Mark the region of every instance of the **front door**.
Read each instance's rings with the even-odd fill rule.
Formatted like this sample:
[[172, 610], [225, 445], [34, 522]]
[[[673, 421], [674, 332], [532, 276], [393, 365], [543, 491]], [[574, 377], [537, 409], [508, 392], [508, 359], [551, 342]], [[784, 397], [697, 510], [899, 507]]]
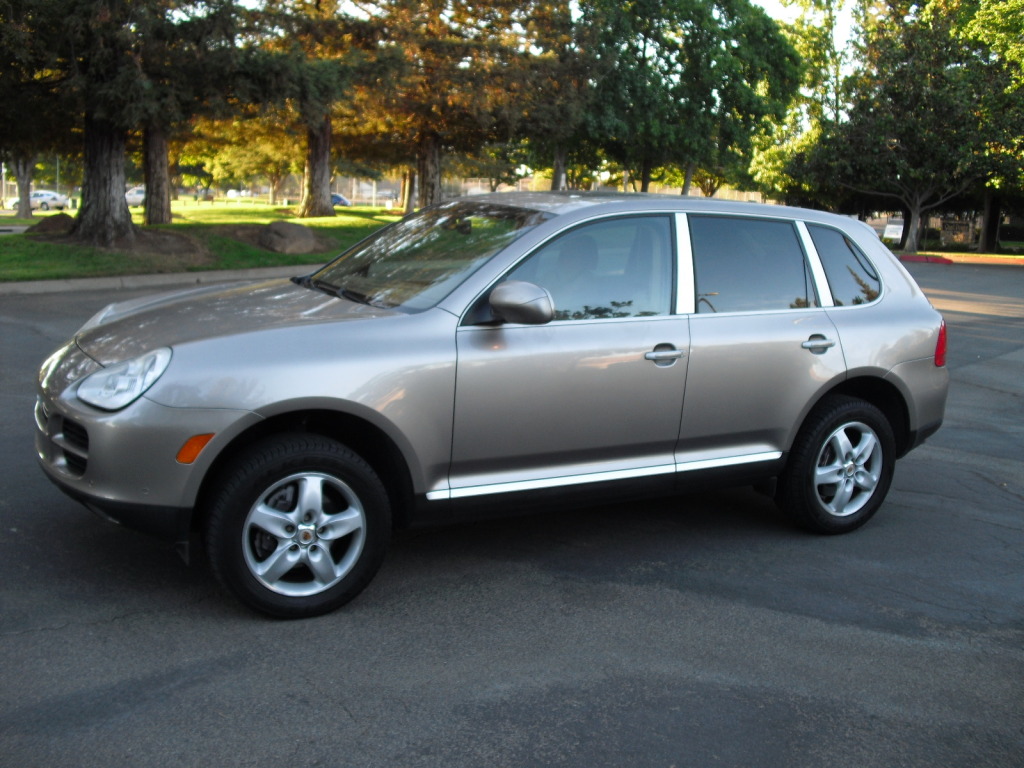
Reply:
[[674, 249], [670, 216], [631, 216], [588, 223], [558, 237], [532, 254], [506, 277], [547, 287], [555, 302], [556, 320], [544, 325], [461, 326], [457, 340], [458, 363], [450, 488], [452, 498], [617, 479], [672, 474], [685, 386], [689, 345], [688, 317], [673, 315]]

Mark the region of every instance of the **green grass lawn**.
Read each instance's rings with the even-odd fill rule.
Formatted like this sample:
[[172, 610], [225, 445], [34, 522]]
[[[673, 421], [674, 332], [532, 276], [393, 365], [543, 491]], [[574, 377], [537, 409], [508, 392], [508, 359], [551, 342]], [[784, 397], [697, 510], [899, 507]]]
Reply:
[[[359, 207], [339, 209], [335, 217], [296, 219], [290, 210], [252, 202], [198, 202], [184, 200], [172, 202], [173, 224], [152, 229], [189, 236], [203, 252], [201, 258], [184, 259], [174, 254], [138, 253], [51, 242], [42, 237], [29, 234], [0, 235], [0, 281], [16, 281], [141, 274], [160, 272], [234, 269], [320, 263], [328, 260], [375, 230], [400, 217], [377, 208]], [[292, 220], [310, 228], [331, 245], [327, 250], [312, 254], [286, 255], [267, 251], [232, 236], [231, 228], [249, 225], [264, 225], [278, 220]], [[0, 215], [0, 227], [33, 225], [49, 214], [37, 212], [31, 221]], [[133, 208], [135, 223], [142, 223], [142, 208]]]
[[[152, 229], [185, 235], [200, 246], [201, 257], [185, 258], [175, 254], [125, 252], [52, 242], [38, 236], [22, 234], [0, 235], [0, 281], [19, 281], [211, 270], [228, 270], [261, 267], [316, 264], [325, 262], [380, 227], [397, 219], [398, 215], [379, 208], [359, 207], [338, 209], [335, 217], [297, 219], [289, 209], [248, 201], [199, 202], [183, 199], [172, 203], [173, 224]], [[232, 235], [232, 228], [267, 224], [279, 220], [293, 220], [316, 231], [331, 246], [317, 253], [295, 255], [279, 254], [264, 250]], [[0, 216], [0, 227], [30, 225], [53, 213], [37, 212], [31, 221], [17, 219], [12, 215]], [[142, 224], [142, 208], [132, 208], [135, 223]], [[1024, 243], [1004, 243], [1003, 248], [1024, 248]], [[947, 250], [933, 255], [950, 255]]]

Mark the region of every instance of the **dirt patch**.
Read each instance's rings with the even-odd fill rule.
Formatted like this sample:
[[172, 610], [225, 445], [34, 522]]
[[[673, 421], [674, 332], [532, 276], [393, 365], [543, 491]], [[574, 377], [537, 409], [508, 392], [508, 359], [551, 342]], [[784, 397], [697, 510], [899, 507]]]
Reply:
[[67, 234], [71, 229], [74, 223], [74, 219], [69, 215], [63, 212], [57, 214], [51, 215], [44, 218], [37, 223], [28, 228], [27, 233], [41, 235], [60, 235]]
[[[204, 268], [216, 264], [217, 258], [202, 239], [180, 232], [155, 229], [137, 228], [135, 237], [129, 241], [116, 242], [112, 247], [99, 249], [123, 254], [135, 265], [129, 267], [128, 272], [137, 271], [155, 273], [181, 272]], [[259, 243], [260, 235], [268, 225], [254, 224], [238, 225], [216, 225], [203, 228], [205, 233], [240, 242], [255, 249], [268, 253]], [[53, 243], [82, 246], [82, 242], [67, 234], [54, 232], [37, 234], [34, 239]], [[337, 244], [331, 239], [312, 230], [315, 238], [315, 253], [338, 251]]]
[[[103, 250], [121, 253], [145, 267], [145, 271], [158, 273], [187, 271], [214, 263], [214, 257], [204, 243], [186, 234], [159, 230], [138, 229], [132, 239], [115, 242], [112, 247]], [[54, 243], [80, 246], [84, 244], [73, 236], [65, 234], [39, 234], [36, 239]]]

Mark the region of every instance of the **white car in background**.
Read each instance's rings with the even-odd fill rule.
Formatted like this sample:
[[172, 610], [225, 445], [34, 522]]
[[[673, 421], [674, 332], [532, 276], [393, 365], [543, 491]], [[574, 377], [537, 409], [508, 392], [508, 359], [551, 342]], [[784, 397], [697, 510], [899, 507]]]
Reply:
[[125, 195], [125, 199], [128, 206], [133, 207], [143, 206], [145, 198], [145, 186], [137, 186], [128, 190]]
[[[63, 210], [68, 204], [68, 200], [67, 196], [61, 194], [50, 190], [36, 190], [30, 194], [30, 206], [33, 210], [38, 209], [43, 211], [47, 211], [52, 209]], [[15, 199], [12, 204], [12, 209], [18, 210], [20, 203], [20, 199]]]

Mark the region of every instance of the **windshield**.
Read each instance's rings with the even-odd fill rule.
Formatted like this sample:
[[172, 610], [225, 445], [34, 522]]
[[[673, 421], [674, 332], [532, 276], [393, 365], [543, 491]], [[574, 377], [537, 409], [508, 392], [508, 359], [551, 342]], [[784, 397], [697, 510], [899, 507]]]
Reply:
[[355, 246], [313, 275], [310, 282], [317, 288], [354, 300], [377, 306], [417, 311], [434, 306], [483, 263], [521, 235], [549, 216], [540, 212], [481, 202], [453, 202], [419, 212], [381, 230]]

